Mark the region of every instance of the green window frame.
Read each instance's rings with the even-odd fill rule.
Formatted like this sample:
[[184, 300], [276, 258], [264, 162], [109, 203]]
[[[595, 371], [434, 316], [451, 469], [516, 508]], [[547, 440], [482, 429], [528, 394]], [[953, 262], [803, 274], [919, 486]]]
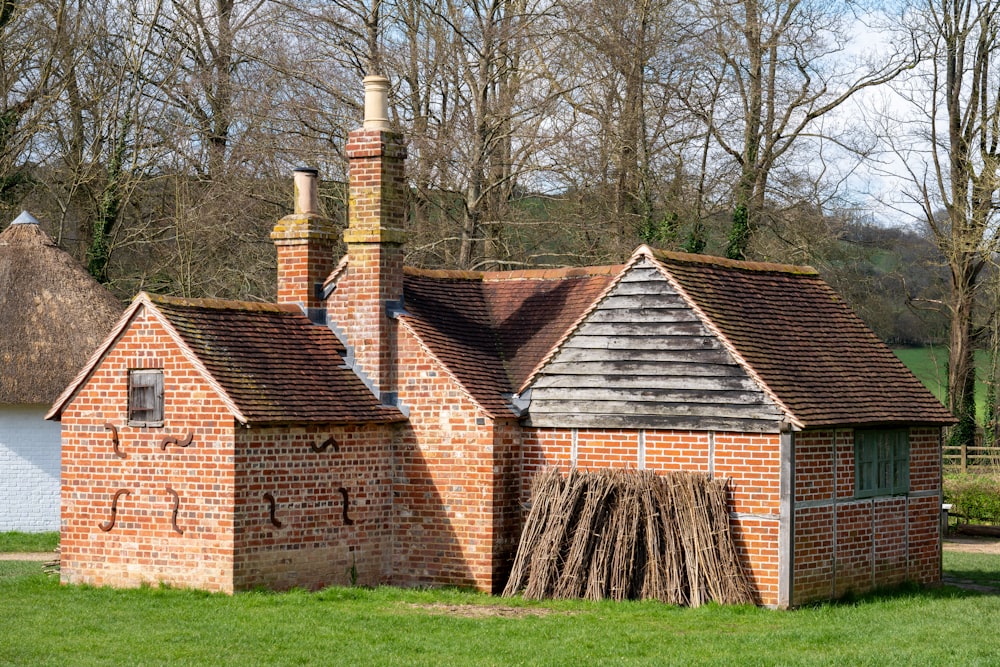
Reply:
[[163, 375], [162, 369], [129, 370], [128, 381], [128, 419], [129, 425], [138, 426], [163, 426], [164, 406]]
[[866, 497], [905, 494], [909, 492], [909, 457], [910, 453], [909, 432], [906, 428], [891, 430], [855, 430], [855, 497]]

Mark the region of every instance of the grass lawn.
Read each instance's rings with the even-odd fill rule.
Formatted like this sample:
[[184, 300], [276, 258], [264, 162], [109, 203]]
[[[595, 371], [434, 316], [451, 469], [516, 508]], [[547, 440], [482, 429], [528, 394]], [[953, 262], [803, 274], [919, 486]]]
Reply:
[[[1000, 655], [1000, 597], [948, 588], [906, 591], [786, 612], [744, 607], [675, 608], [654, 603], [523, 602], [451, 590], [419, 590], [333, 588], [317, 593], [250, 593], [228, 596], [167, 589], [118, 590], [60, 586], [55, 579], [40, 573], [40, 564], [0, 562], [0, 665], [291, 665], [514, 665], [669, 664], [811, 665], [990, 664]], [[946, 568], [1000, 581], [1000, 556], [947, 553]]]
[[944, 567], [946, 574], [960, 579], [973, 581], [977, 583], [1000, 588], [1000, 556], [986, 554], [953, 552], [944, 552]]
[[0, 553], [31, 552], [51, 552], [59, 545], [59, 532], [34, 533], [12, 532], [0, 532]]

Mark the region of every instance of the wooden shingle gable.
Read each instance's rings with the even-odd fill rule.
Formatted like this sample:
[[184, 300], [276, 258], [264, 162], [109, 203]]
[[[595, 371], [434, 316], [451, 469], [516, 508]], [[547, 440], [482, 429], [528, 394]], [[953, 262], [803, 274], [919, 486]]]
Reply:
[[618, 427], [777, 432], [785, 415], [773, 399], [754, 381], [687, 300], [675, 288], [651, 258], [639, 253], [613, 286], [561, 344], [557, 353], [533, 376], [528, 412], [530, 424], [541, 427]]

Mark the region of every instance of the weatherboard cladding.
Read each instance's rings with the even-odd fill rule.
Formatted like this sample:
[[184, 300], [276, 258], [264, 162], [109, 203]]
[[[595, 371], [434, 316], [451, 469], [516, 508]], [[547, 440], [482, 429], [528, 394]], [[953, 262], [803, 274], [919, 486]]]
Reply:
[[536, 427], [625, 427], [777, 432], [783, 413], [745, 371], [651, 262], [644, 260], [635, 265], [563, 343], [558, 354], [540, 371], [532, 385], [529, 422]]
[[397, 409], [381, 405], [354, 373], [342, 361], [343, 348], [329, 328], [312, 324], [297, 306], [247, 303], [205, 299], [180, 299], [149, 295], [150, 301], [164, 316], [236, 405], [249, 423], [351, 423], [400, 421], [403, 417]]
[[950, 414], [812, 268], [745, 262], [655, 251], [655, 259], [727, 340], [772, 393], [784, 403], [802, 426], [921, 424], [945, 425], [954, 422]]

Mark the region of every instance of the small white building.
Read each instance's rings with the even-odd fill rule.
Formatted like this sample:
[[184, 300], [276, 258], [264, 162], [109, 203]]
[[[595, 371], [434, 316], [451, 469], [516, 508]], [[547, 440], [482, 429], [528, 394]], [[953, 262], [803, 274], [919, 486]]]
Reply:
[[103, 339], [123, 309], [110, 292], [93, 279], [71, 255], [58, 248], [30, 214], [24, 212], [0, 234], [0, 531], [44, 532], [60, 529], [60, 425], [43, 419], [52, 402], [81, 369], [98, 343]]

